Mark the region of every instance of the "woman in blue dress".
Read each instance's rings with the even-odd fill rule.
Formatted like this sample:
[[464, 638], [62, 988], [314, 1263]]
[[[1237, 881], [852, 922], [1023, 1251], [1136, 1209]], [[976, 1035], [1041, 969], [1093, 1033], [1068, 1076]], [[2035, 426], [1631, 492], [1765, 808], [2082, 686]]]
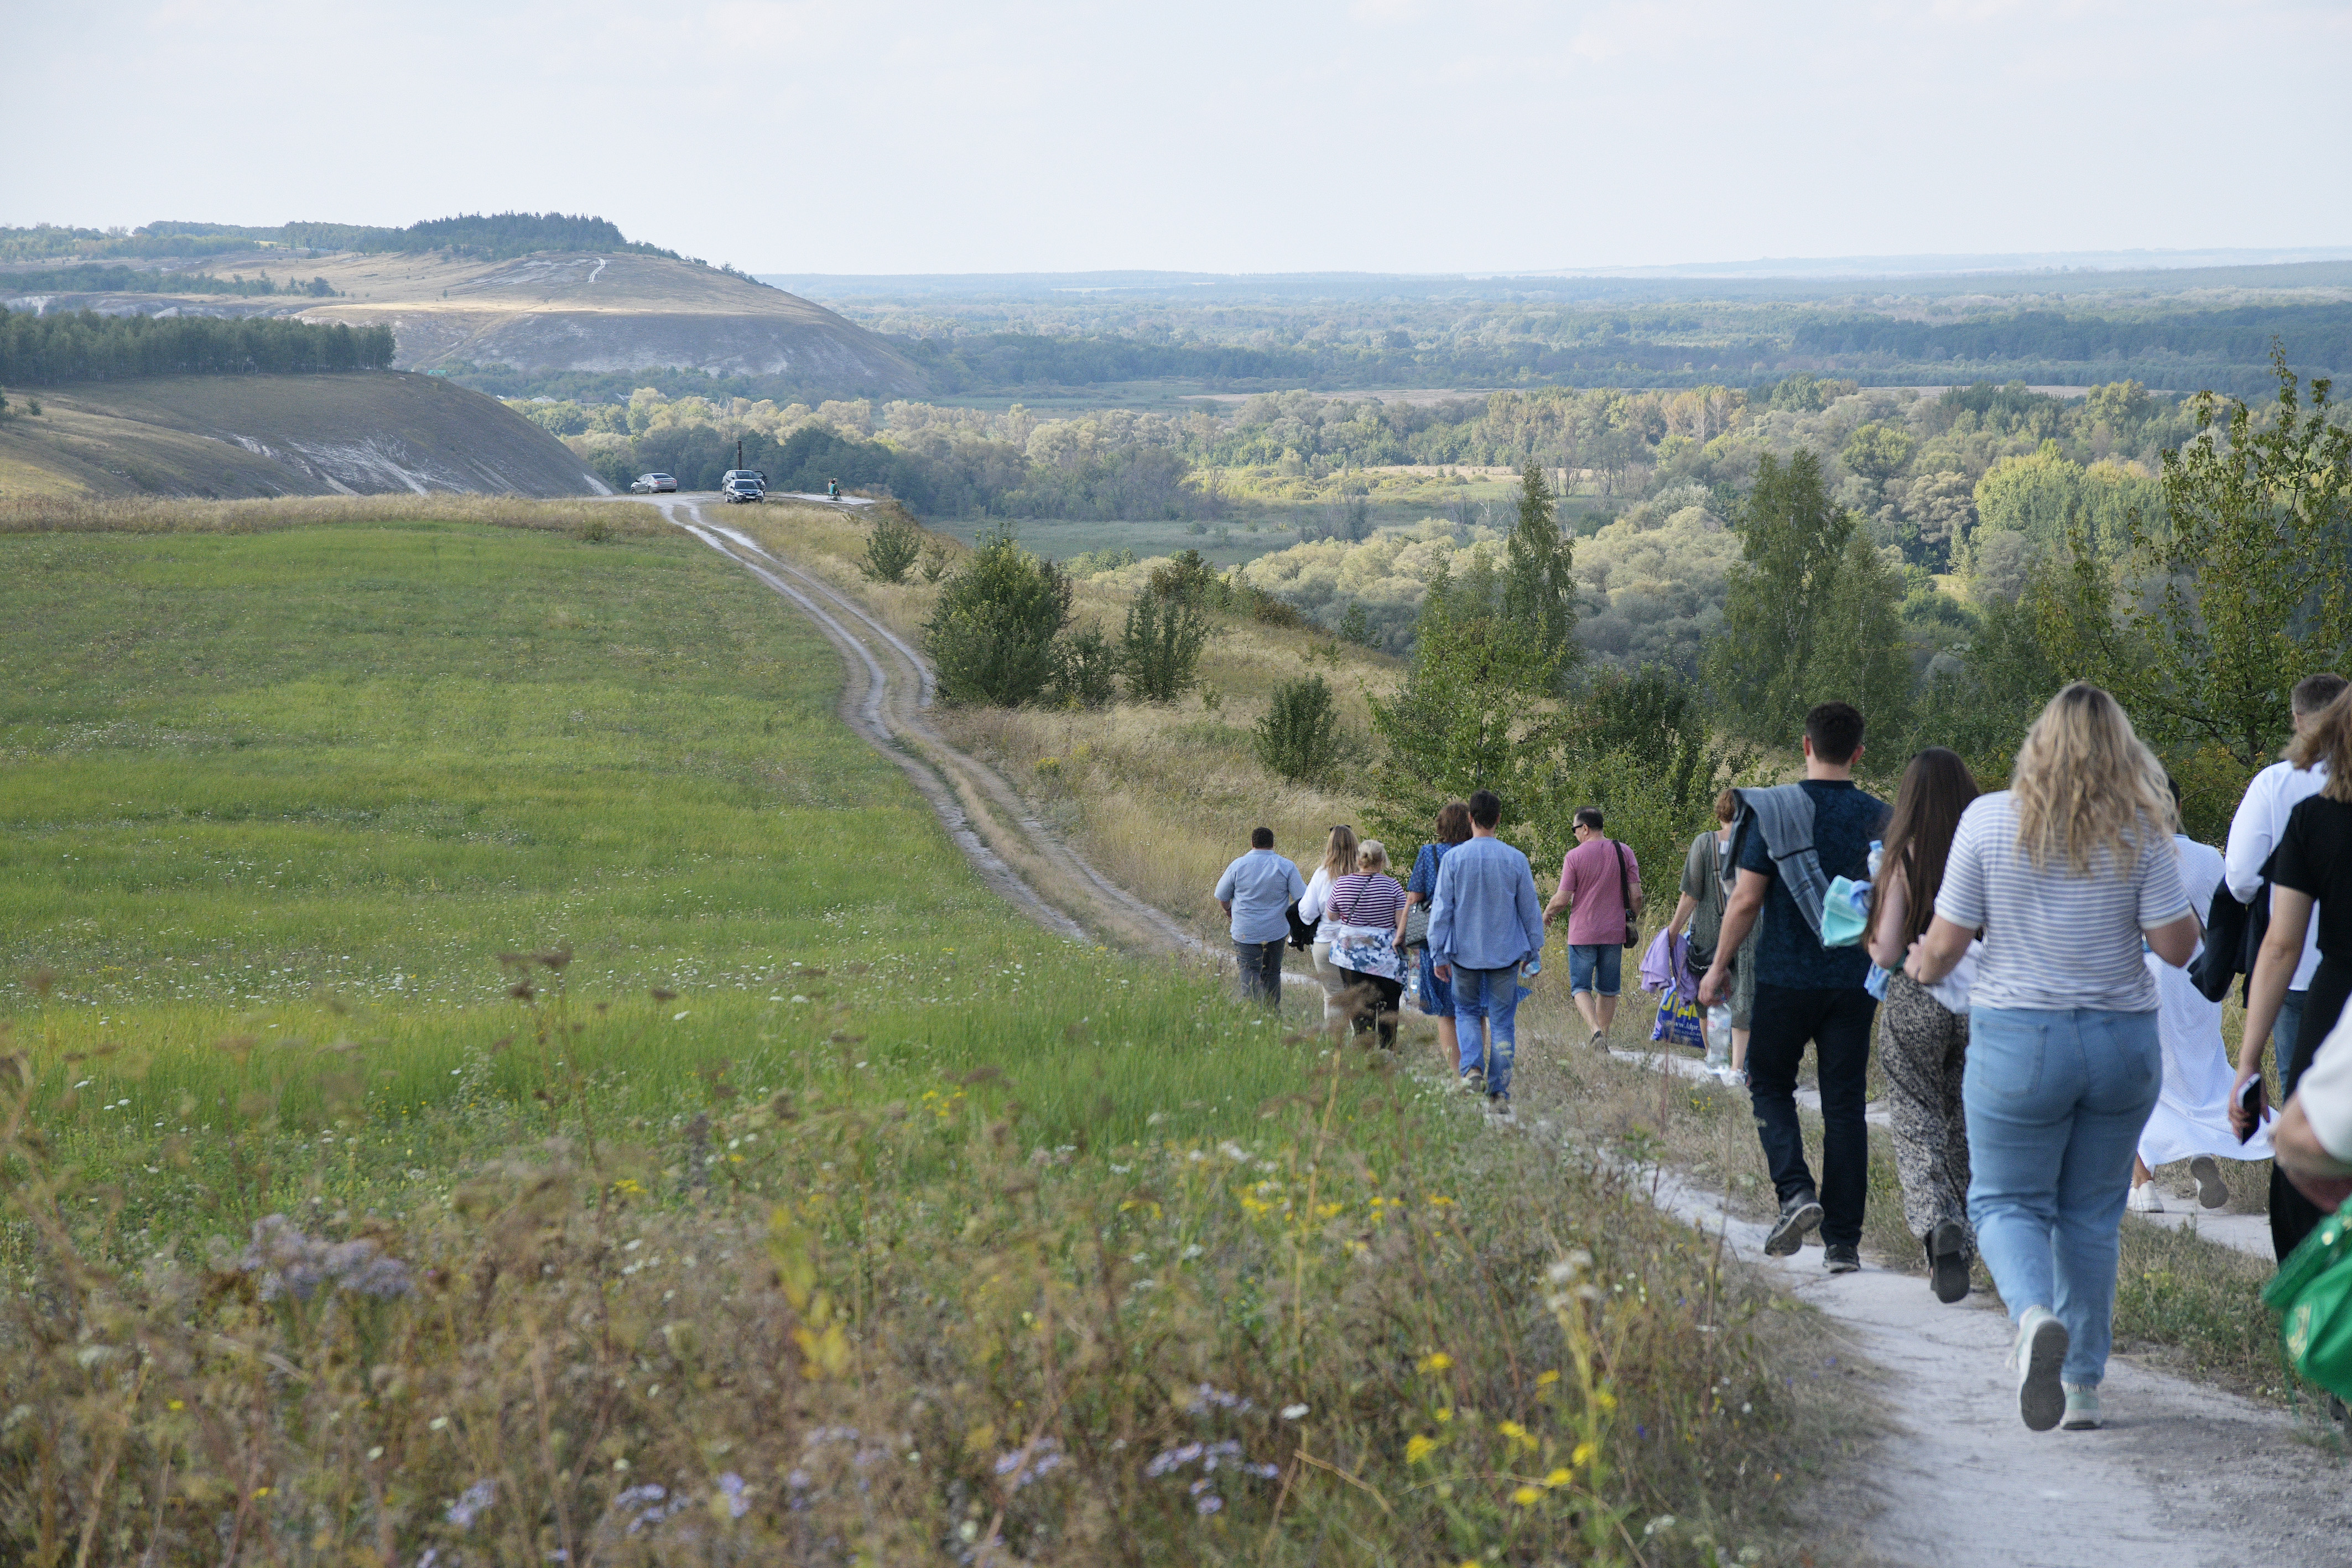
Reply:
[[[1427, 905], [1434, 896], [1439, 865], [1447, 851], [1473, 836], [1467, 802], [1453, 800], [1439, 810], [1435, 823], [1435, 841], [1422, 845], [1407, 884], [1408, 908]], [[1458, 1071], [1458, 1041], [1450, 984], [1438, 978], [1426, 944], [1419, 948], [1419, 1004], [1421, 1010], [1437, 1020], [1441, 1052], [1449, 1076]]]

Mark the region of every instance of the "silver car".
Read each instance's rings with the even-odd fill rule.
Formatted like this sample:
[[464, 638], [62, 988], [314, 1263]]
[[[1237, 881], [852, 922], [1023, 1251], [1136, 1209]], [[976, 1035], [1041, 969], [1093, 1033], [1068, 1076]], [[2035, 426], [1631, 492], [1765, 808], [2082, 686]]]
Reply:
[[673, 493], [679, 489], [676, 477], [667, 473], [647, 473], [638, 476], [630, 486], [631, 492], [639, 494]]

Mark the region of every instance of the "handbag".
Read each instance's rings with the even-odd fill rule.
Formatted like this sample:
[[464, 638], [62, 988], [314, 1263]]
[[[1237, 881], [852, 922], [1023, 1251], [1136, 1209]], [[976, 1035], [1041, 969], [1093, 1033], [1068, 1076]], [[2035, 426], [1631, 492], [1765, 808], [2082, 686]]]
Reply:
[[1294, 901], [1286, 904], [1286, 915], [1289, 928], [1288, 945], [1295, 950], [1305, 951], [1309, 949], [1314, 942], [1317, 926], [1301, 918], [1299, 902]]
[[2341, 1397], [2352, 1397], [2352, 1220], [2340, 1211], [2324, 1219], [2279, 1269], [2262, 1294], [2265, 1303], [2282, 1314], [2281, 1333], [2286, 1358], [2296, 1373]]
[[1616, 852], [1616, 862], [1620, 883], [1621, 900], [1624, 912], [1625, 923], [1622, 946], [1631, 949], [1640, 945], [1640, 930], [1637, 914], [1631, 893], [1625, 861], [1628, 852], [1623, 844], [1610, 841]]
[[1407, 913], [1402, 947], [1407, 950], [1426, 947], [1431, 919], [1432, 904], [1425, 902], [1412, 906]]

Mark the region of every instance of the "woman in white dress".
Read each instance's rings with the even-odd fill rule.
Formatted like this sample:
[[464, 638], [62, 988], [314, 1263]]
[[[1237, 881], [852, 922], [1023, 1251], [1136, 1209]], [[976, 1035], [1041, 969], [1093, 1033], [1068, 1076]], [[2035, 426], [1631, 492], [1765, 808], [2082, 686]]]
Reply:
[[[2220, 1159], [2263, 1160], [2272, 1155], [2270, 1127], [2266, 1122], [2242, 1145], [2230, 1128], [2228, 1110], [2236, 1069], [2221, 1034], [2222, 1004], [2206, 999], [2185, 969], [2165, 965], [2151, 953], [2144, 959], [2157, 982], [2163, 1072], [2161, 1092], [2138, 1141], [2127, 1207], [2140, 1213], [2163, 1213], [2165, 1205], [2152, 1176], [2155, 1167], [2187, 1158], [2201, 1206], [2211, 1209], [2227, 1204], [2229, 1194], [2219, 1166]], [[2176, 833], [2180, 877], [2200, 916], [2208, 910], [2223, 874], [2223, 856], [2214, 849]], [[2180, 794], [2173, 783], [2176, 806]]]

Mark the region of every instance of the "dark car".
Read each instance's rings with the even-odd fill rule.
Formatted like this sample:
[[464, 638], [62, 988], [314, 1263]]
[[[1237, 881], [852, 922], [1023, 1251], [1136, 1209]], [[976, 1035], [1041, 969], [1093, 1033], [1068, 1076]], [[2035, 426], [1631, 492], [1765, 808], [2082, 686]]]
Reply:
[[724, 499], [730, 503], [759, 502], [764, 498], [764, 487], [756, 477], [746, 475], [740, 475], [727, 480], [722, 486], [721, 493]]
[[673, 476], [664, 473], [647, 473], [638, 476], [630, 486], [632, 492], [643, 494], [677, 492], [679, 484]]
[[722, 477], [722, 488], [739, 479], [747, 479], [756, 482], [763, 493], [769, 485], [764, 472], [739, 469], [727, 471]]

